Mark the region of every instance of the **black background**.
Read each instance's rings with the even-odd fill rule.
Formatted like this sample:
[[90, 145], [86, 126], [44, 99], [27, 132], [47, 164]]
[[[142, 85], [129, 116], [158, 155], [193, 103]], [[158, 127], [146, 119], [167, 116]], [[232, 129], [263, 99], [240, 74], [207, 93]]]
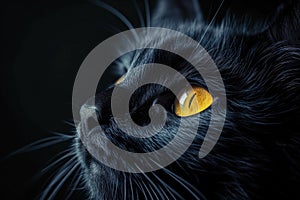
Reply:
[[[71, 104], [72, 87], [77, 71], [86, 55], [99, 43], [116, 32], [112, 32], [110, 26], [116, 27], [121, 30], [126, 30], [125, 26], [114, 16], [100, 8], [84, 0], [38, 1], [16, 1], [6, 2], [1, 5], [1, 40], [2, 54], [0, 73], [1, 138], [0, 155], [1, 160], [0, 179], [0, 199], [35, 199], [40, 193], [42, 188], [46, 185], [49, 178], [49, 173], [41, 177], [37, 176], [42, 168], [46, 166], [51, 158], [65, 149], [67, 144], [55, 145], [50, 148], [24, 153], [4, 159], [8, 154], [21, 147], [42, 138], [51, 136], [51, 132], [59, 132], [71, 134], [74, 128], [63, 121], [72, 119]], [[226, 1], [219, 18], [224, 14], [225, 8], [230, 7], [238, 14], [248, 13], [256, 17], [264, 16], [274, 10], [279, 1], [272, 1], [272, 3], [256, 1], [233, 1]], [[108, 0], [109, 4], [117, 8], [129, 18], [135, 26], [139, 27], [137, 16], [132, 1]], [[210, 20], [221, 1], [214, 1], [203, 1], [202, 6], [206, 19]], [[156, 3], [151, 0], [151, 6]], [[138, 4], [143, 5], [142, 0]]]

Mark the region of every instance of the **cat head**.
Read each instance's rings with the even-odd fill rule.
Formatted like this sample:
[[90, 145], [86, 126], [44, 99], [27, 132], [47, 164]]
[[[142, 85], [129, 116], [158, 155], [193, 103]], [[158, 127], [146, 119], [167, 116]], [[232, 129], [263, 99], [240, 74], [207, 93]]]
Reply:
[[[241, 23], [227, 17], [218, 25], [207, 24], [197, 9], [183, 1], [161, 1], [152, 20], [154, 25], [178, 31], [198, 41], [213, 60], [222, 78], [226, 92], [227, 106], [225, 110], [218, 106], [219, 99], [210, 92], [206, 84], [217, 84], [213, 76], [201, 77], [201, 69], [213, 74], [208, 67], [206, 54], [200, 55], [191, 48], [191, 44], [179, 37], [158, 32], [147, 36], [140, 43], [153, 44], [157, 49], [148, 48], [136, 50], [123, 55], [109, 66], [99, 83], [97, 93], [83, 105], [80, 112], [81, 120], [78, 127], [77, 156], [82, 166], [84, 180], [92, 199], [156, 198], [211, 199], [221, 198], [238, 199], [260, 198], [279, 195], [274, 189], [281, 188], [285, 196], [295, 181], [293, 176], [299, 176], [294, 160], [299, 157], [299, 153], [292, 155], [285, 154], [286, 151], [293, 151], [299, 143], [299, 136], [296, 132], [296, 116], [299, 112], [299, 78], [299, 47], [297, 43], [299, 35], [295, 32], [299, 27], [298, 7], [289, 8], [290, 4], [278, 8], [276, 19], [257, 24], [249, 31], [249, 23], [245, 21], [244, 26], [237, 25]], [[112, 144], [125, 151], [135, 153], [144, 153], [156, 151], [169, 144], [180, 130], [182, 144], [192, 133], [191, 128], [197, 124], [195, 136], [192, 143], [180, 157], [167, 166], [155, 171], [144, 173], [133, 173], [121, 171], [107, 166], [99, 161], [99, 155], [103, 159], [117, 159], [122, 163], [128, 162], [125, 158], [112, 152], [110, 146]], [[212, 115], [211, 106], [214, 102], [218, 111], [217, 119], [225, 118], [224, 127], [215, 127], [222, 134], [210, 153], [205, 158], [199, 158], [198, 154], [209, 127]], [[117, 117], [112, 112], [111, 102], [113, 91], [117, 88], [126, 92], [136, 87], [127, 106], [130, 113], [118, 113]], [[129, 125], [126, 119], [131, 118], [140, 128], [149, 125], [154, 118], [162, 115], [165, 121], [163, 128], [159, 130], [157, 135], [147, 138], [138, 138], [131, 136], [145, 133]], [[158, 63], [169, 66], [183, 76], [193, 88], [192, 92], [182, 84], [181, 76], [174, 76], [161, 73], [155, 73], [145, 66], [150, 63]], [[149, 77], [170, 86], [180, 86], [176, 95], [167, 87], [157, 84], [140, 84]], [[196, 67], [182, 57], [171, 52], [188, 52], [192, 63], [197, 63]], [[119, 127], [116, 121], [127, 126], [131, 135], [125, 133]], [[124, 106], [124, 98], [116, 96], [116, 105]], [[276, 172], [289, 169], [290, 173], [283, 177]], [[195, 96], [197, 108], [205, 104], [202, 109], [192, 111]], [[270, 177], [276, 176], [281, 183], [275, 184]], [[102, 81], [111, 74], [115, 74], [109, 81]], [[286, 164], [279, 167], [273, 167], [282, 161]], [[167, 45], [172, 51], [160, 50]], [[182, 120], [186, 121], [183, 127], [179, 126]], [[157, 127], [153, 126], [151, 130], [156, 131]], [[110, 143], [102, 138], [108, 137]], [[160, 106], [151, 109], [155, 104]]]

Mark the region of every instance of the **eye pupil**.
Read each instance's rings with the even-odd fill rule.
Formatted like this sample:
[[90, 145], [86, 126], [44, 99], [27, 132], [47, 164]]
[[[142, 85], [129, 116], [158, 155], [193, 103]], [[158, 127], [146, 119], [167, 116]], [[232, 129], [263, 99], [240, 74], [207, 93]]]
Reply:
[[189, 108], [190, 108], [194, 98], [195, 98], [196, 94], [195, 92], [194, 94], [191, 98], [189, 104]]

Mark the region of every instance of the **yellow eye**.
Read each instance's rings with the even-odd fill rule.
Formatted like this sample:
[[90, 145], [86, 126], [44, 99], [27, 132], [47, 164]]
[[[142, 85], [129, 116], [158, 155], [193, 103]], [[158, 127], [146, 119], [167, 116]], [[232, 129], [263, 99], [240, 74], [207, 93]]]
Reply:
[[126, 74], [123, 75], [116, 81], [114, 85], [117, 85], [124, 81], [124, 80], [126, 76]]
[[180, 96], [180, 100], [176, 99], [174, 107], [175, 113], [177, 116], [184, 117], [191, 116], [201, 112], [206, 109], [211, 105], [213, 101], [213, 97], [211, 95], [208, 91], [201, 87], [196, 86], [192, 86], [192, 90], [184, 91]]

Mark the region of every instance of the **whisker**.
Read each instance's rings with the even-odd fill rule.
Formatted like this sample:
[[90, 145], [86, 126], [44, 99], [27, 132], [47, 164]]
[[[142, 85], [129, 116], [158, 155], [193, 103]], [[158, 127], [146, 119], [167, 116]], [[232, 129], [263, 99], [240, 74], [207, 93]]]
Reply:
[[[158, 187], [160, 192], [163, 193], [163, 197], [167, 199], [168, 200], [169, 200], [169, 198], [162, 188], [161, 187], [160, 185], [156, 186]], [[174, 196], [173, 198], [175, 199]]]
[[[149, 191], [147, 186], [146, 185], [142, 179], [141, 183], [143, 184], [142, 187], [144, 184], [146, 191], [147, 189], [147, 191], [149, 195], [149, 198], [150, 196], [152, 200], [153, 198], [153, 196], [152, 196], [150, 191]], [[147, 175], [140, 169], [138, 165], [135, 166], [139, 169], [139, 170], [141, 173], [142, 174], [146, 177]], [[153, 189], [152, 190], [154, 193]]]
[[[76, 163], [78, 164], [75, 163], [76, 158], [72, 158], [74, 159], [71, 159], [67, 162], [58, 170], [54, 176], [54, 177], [46, 188], [43, 192], [40, 198], [41, 200], [46, 198], [50, 191], [61, 178], [65, 179], [70, 172], [73, 168], [75, 165], [76, 167], [80, 164]], [[54, 190], [57, 188], [56, 186]], [[53, 193], [54, 192], [52, 192], [51, 197]], [[49, 197], [48, 199], [50, 199]]]
[[124, 200], [126, 200], [127, 194], [127, 182], [126, 175], [127, 174], [123, 173], [124, 179]]
[[[73, 149], [69, 149], [67, 150], [66, 150], [58, 154], [58, 155], [51, 159], [51, 160], [55, 160], [56, 163], [54, 164], [55, 163], [51, 163], [52, 166], [48, 166], [45, 168], [41, 170], [37, 173], [36, 173], [32, 179], [35, 181], [40, 180], [43, 175], [44, 175], [52, 169], [53, 169], [54, 172], [55, 170], [55, 165], [59, 165], [59, 162], [60, 164], [63, 160], [63, 159], [56, 162], [57, 157], [58, 157], [67, 152]], [[70, 155], [67, 157], [72, 156], [74, 155]], [[53, 177], [53, 173], [51, 176]], [[62, 167], [59, 168], [62, 169]]]
[[142, 27], [145, 27], [145, 22], [142, 14], [139, 6], [138, 5], [136, 0], [133, 0], [134, 5], [136, 9], [140, 23]]
[[[136, 196], [137, 198], [135, 199], [139, 199], [139, 195], [137, 189], [136, 192]], [[146, 198], [146, 200], [147, 200], [147, 199]]]
[[168, 192], [173, 198], [174, 199], [176, 199], [174, 195], [172, 194], [174, 194], [181, 199], [185, 199], [183, 197], [170, 186], [166, 183], [160, 178], [156, 175], [154, 174], [153, 174], [154, 176], [162, 185]]
[[71, 126], [72, 127], [76, 128], [74, 123], [73, 120], [63, 120], [64, 123]]
[[98, 6], [101, 7], [110, 12], [118, 18], [126, 25], [128, 29], [134, 29], [134, 27], [130, 21], [119, 11], [111, 6], [101, 1], [97, 0], [89, 0], [89, 1]]
[[69, 169], [69, 170], [65, 176], [56, 187], [51, 194], [51, 196], [47, 199], [53, 199], [59, 190], [66, 181], [70, 176], [76, 169], [79, 165], [79, 163], [75, 164]]
[[[41, 200], [45, 199], [47, 195], [48, 195], [50, 191], [57, 182], [66, 174], [68, 174], [70, 169], [72, 169], [75, 164], [74, 163], [74, 162], [76, 158], [72, 158], [74, 159], [71, 159], [62, 166], [58, 171], [55, 176], [43, 192], [40, 198]], [[68, 165], [72, 164], [71, 165], [71, 166]]]
[[123, 22], [131, 32], [136, 40], [139, 42], [140, 40], [139, 36], [137, 34], [133, 25], [121, 12], [109, 5], [101, 1], [97, 0], [88, 0], [92, 3], [110, 12], [111, 13]]
[[133, 25], [121, 12], [109, 5], [101, 1], [97, 0], [89, 0], [89, 1], [102, 8], [108, 11], [118, 18], [119, 19], [126, 25], [128, 29], [133, 31], [134, 36], [139, 42], [139, 38], [135, 30], [134, 31], [134, 27]]
[[224, 0], [222, 0], [222, 1], [215, 14], [210, 22], [207, 27], [204, 33], [199, 42], [200, 43], [201, 43], [205, 36], [208, 30], [212, 24], [215, 20], [215, 19], [221, 8], [224, 2]]
[[[196, 198], [199, 198], [200, 195], [201, 197], [202, 198], [206, 200], [206, 198], [201, 192], [188, 182], [184, 179], [176, 174], [165, 168], [162, 169], [167, 173], [165, 174], [167, 174], [175, 180], [180, 184], [187, 190]], [[196, 194], [191, 190], [193, 190], [198, 194]]]
[[149, 185], [148, 183], [149, 188], [150, 186], [150, 191], [152, 191], [152, 192], [156, 198], [154, 199], [161, 199], [159, 198], [158, 197], [156, 192], [157, 192], [156, 186], [155, 189], [150, 185], [152, 184]]
[[116, 185], [115, 183], [113, 187], [114, 193], [114, 198], [112, 199], [116, 199], [116, 196], [118, 193], [119, 180], [117, 177], [116, 181]]
[[130, 177], [129, 179], [130, 186], [131, 194], [131, 198], [134, 200], [134, 195], [132, 181]]
[[[140, 184], [140, 183], [136, 181], [136, 185], [139, 187], [143, 194], [145, 194], [143, 197], [146, 199], [144, 200], [148, 200], [148, 197], [147, 197], [145, 192], [143, 188]], [[139, 199], [138, 196], [138, 192], [137, 195], [137, 199]]]
[[144, 2], [146, 13], [146, 19], [147, 19], [146, 23], [147, 27], [151, 27], [151, 17], [150, 12], [149, 1], [148, 0], [144, 0]]
[[[154, 177], [160, 182], [161, 182], [165, 189], [166, 188], [167, 190], [171, 195], [174, 199], [176, 199], [172, 193], [172, 192], [179, 197], [179, 198], [184, 199], [175, 189], [171, 187], [156, 175], [154, 174], [156, 173], [153, 173]], [[166, 169], [163, 167], [158, 163], [156, 161], [152, 160], [154, 163], [162, 169]]]
[[14, 151], [3, 158], [1, 158], [1, 161], [5, 160], [9, 158], [20, 154], [29, 152], [41, 149], [56, 144], [63, 142], [64, 142], [73, 138], [69, 137], [70, 138], [59, 135], [55, 135], [57, 136], [53, 136], [41, 139], [29, 144]]
[[[44, 173], [48, 171], [56, 165], [65, 159], [72, 156], [76, 155], [76, 153], [75, 153], [70, 152], [58, 159], [57, 159], [53, 162], [43, 169], [42, 170], [41, 172]], [[73, 149], [69, 149], [66, 151], [63, 152], [65, 153], [72, 150]]]
[[[70, 198], [76, 189], [78, 185], [81, 180], [81, 176], [79, 175], [81, 172], [81, 168], [79, 167], [75, 173], [73, 178], [71, 182], [71, 186], [73, 184], [72, 190], [71, 188], [70, 191], [71, 191], [65, 199], [66, 200], [70, 199]], [[74, 183], [75, 178], [77, 178], [76, 182]]]
[[72, 139], [76, 137], [72, 134], [73, 135], [70, 135], [66, 134], [52, 131], [51, 133], [57, 136], [59, 136], [65, 138]]
[[164, 197], [165, 196], [163, 196], [158, 188], [153, 182], [147, 175], [148, 174], [144, 174], [144, 175], [146, 178], [154, 188], [159, 194], [162, 200]]
[[196, 18], [199, 20], [201, 20], [202, 16], [201, 17], [201, 12], [199, 2], [198, 0], [193, 0], [193, 6], [196, 12]]
[[147, 192], [148, 193], [151, 200], [153, 200], [153, 196], [152, 196], [150, 191], [149, 191], [147, 186], [142, 180], [141, 184], [142, 182], [142, 186], [145, 186], [142, 188], [145, 188]]
[[122, 32], [122, 30], [116, 27], [111, 25], [112, 24], [105, 24], [103, 25], [105, 29], [109, 31], [113, 34], [116, 34]]

